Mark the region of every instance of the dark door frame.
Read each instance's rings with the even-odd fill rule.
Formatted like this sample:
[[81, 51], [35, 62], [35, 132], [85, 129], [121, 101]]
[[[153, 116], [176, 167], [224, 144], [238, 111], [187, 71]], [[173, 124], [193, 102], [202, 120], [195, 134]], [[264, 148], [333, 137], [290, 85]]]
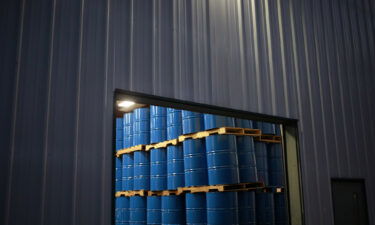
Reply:
[[[216, 114], [233, 117], [252, 120], [281, 124], [281, 130], [283, 138], [283, 146], [285, 157], [286, 191], [288, 202], [288, 208], [290, 224], [293, 225], [298, 225], [305, 224], [302, 183], [299, 146], [298, 141], [298, 120], [289, 118], [269, 115], [246, 111], [192, 102], [152, 95], [135, 92], [116, 89], [114, 94], [113, 119], [114, 129], [115, 127], [115, 119], [117, 112], [116, 102], [125, 99], [144, 104], [149, 104], [182, 109], [206, 113]], [[113, 214], [114, 216], [115, 203], [113, 200], [112, 209]], [[113, 185], [111, 198], [113, 199], [115, 189]], [[116, 149], [114, 145], [112, 149]]]

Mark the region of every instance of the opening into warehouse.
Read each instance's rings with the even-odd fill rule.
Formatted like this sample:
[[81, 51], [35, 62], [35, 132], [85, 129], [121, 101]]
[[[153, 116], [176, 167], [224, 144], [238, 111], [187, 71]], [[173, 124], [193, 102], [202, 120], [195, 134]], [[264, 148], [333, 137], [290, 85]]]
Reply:
[[227, 110], [214, 110], [210, 107], [172, 102], [168, 100], [141, 98], [126, 94], [115, 96], [114, 133], [114, 224], [118, 225], [131, 224], [265, 224], [296, 224], [293, 218], [301, 217], [292, 212], [295, 203], [291, 202], [288, 181], [291, 177], [298, 179], [298, 171], [288, 174], [285, 138], [285, 130], [281, 124], [248, 119]]

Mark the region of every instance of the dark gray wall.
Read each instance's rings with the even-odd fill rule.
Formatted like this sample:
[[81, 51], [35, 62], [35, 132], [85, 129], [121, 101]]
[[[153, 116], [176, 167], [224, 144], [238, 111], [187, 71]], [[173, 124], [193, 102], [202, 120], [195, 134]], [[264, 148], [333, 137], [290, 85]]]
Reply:
[[112, 150], [112, 109], [114, 89], [117, 88], [185, 100], [299, 119], [300, 140], [306, 221], [308, 225], [333, 224], [330, 184], [330, 177], [365, 178], [371, 224], [375, 224], [375, 177], [373, 172], [375, 157], [375, 103], [374, 99], [375, 73], [375, 2], [371, 0], [191, 0], [184, 1], [150, 0], [35, 0], [1, 1], [0, 13], [0, 150], [0, 221], [5, 224], [109, 224], [111, 220]]

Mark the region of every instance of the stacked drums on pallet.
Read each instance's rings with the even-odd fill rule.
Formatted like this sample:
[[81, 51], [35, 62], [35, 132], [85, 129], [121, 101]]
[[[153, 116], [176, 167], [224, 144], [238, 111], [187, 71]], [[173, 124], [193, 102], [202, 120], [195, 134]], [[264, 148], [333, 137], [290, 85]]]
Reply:
[[[203, 186], [210, 185], [229, 185], [242, 183], [263, 182], [268, 186], [277, 187], [282, 187], [284, 183], [283, 151], [280, 144], [271, 144], [257, 141], [251, 136], [228, 134], [212, 134], [203, 138], [187, 138], [181, 144], [158, 147], [153, 147], [148, 151], [141, 150], [123, 154], [115, 159], [116, 168], [115, 191], [149, 190], [157, 193], [161, 191], [176, 190], [181, 187]], [[174, 195], [157, 194], [154, 196], [122, 196], [116, 198], [115, 225], [137, 224], [287, 224], [286, 202], [284, 193], [274, 193], [265, 190], [259, 191], [251, 191], [203, 192]], [[234, 118], [218, 115], [207, 114], [158, 106], [151, 106], [136, 109], [124, 114], [123, 118], [116, 118], [116, 150], [141, 145], [154, 144], [173, 139], [177, 139], [182, 135], [187, 135], [198, 132], [223, 127], [254, 128], [265, 129], [264, 133], [275, 134], [279, 132], [278, 127], [272, 124], [261, 122], [254, 123], [248, 120]]]

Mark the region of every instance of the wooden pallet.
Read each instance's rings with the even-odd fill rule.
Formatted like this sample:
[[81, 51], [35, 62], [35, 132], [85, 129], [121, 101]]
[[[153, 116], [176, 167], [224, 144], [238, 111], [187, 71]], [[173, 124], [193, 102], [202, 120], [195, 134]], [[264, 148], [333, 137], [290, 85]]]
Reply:
[[164, 190], [162, 191], [148, 191], [147, 195], [150, 196], [163, 196], [178, 195], [181, 193], [177, 191], [179, 190]]
[[253, 183], [242, 183], [238, 184], [220, 185], [199, 186], [187, 187], [182, 187], [177, 189], [180, 194], [185, 193], [190, 193], [209, 192], [216, 192], [235, 191], [243, 191], [259, 189], [264, 187], [264, 184], [261, 182], [257, 182]]
[[284, 191], [284, 187], [273, 187], [267, 186], [269, 187], [265, 187], [261, 189], [261, 192], [274, 193], [283, 193]]
[[273, 135], [269, 135], [263, 134], [260, 136], [255, 138], [256, 141], [258, 141], [270, 143], [281, 143], [282, 141], [282, 140], [281, 136]]
[[175, 145], [179, 144], [178, 139], [171, 139], [173, 140], [169, 140], [153, 144], [147, 145], [146, 146], [145, 150], [148, 151], [152, 149], [165, 148], [170, 145]]
[[130, 153], [137, 151], [141, 151], [146, 149], [146, 145], [137, 145], [135, 146], [134, 146], [120, 150], [116, 152], [116, 156], [119, 157], [121, 156], [119, 155]]
[[204, 131], [202, 131], [194, 133], [182, 135], [178, 137], [178, 141], [181, 142], [185, 141], [187, 139], [198, 139], [208, 137], [208, 136], [217, 134], [224, 135], [232, 135], [247, 136], [251, 136], [258, 137], [261, 135], [261, 131], [258, 129], [243, 128], [229, 127], [220, 127], [222, 128], [217, 128]]

